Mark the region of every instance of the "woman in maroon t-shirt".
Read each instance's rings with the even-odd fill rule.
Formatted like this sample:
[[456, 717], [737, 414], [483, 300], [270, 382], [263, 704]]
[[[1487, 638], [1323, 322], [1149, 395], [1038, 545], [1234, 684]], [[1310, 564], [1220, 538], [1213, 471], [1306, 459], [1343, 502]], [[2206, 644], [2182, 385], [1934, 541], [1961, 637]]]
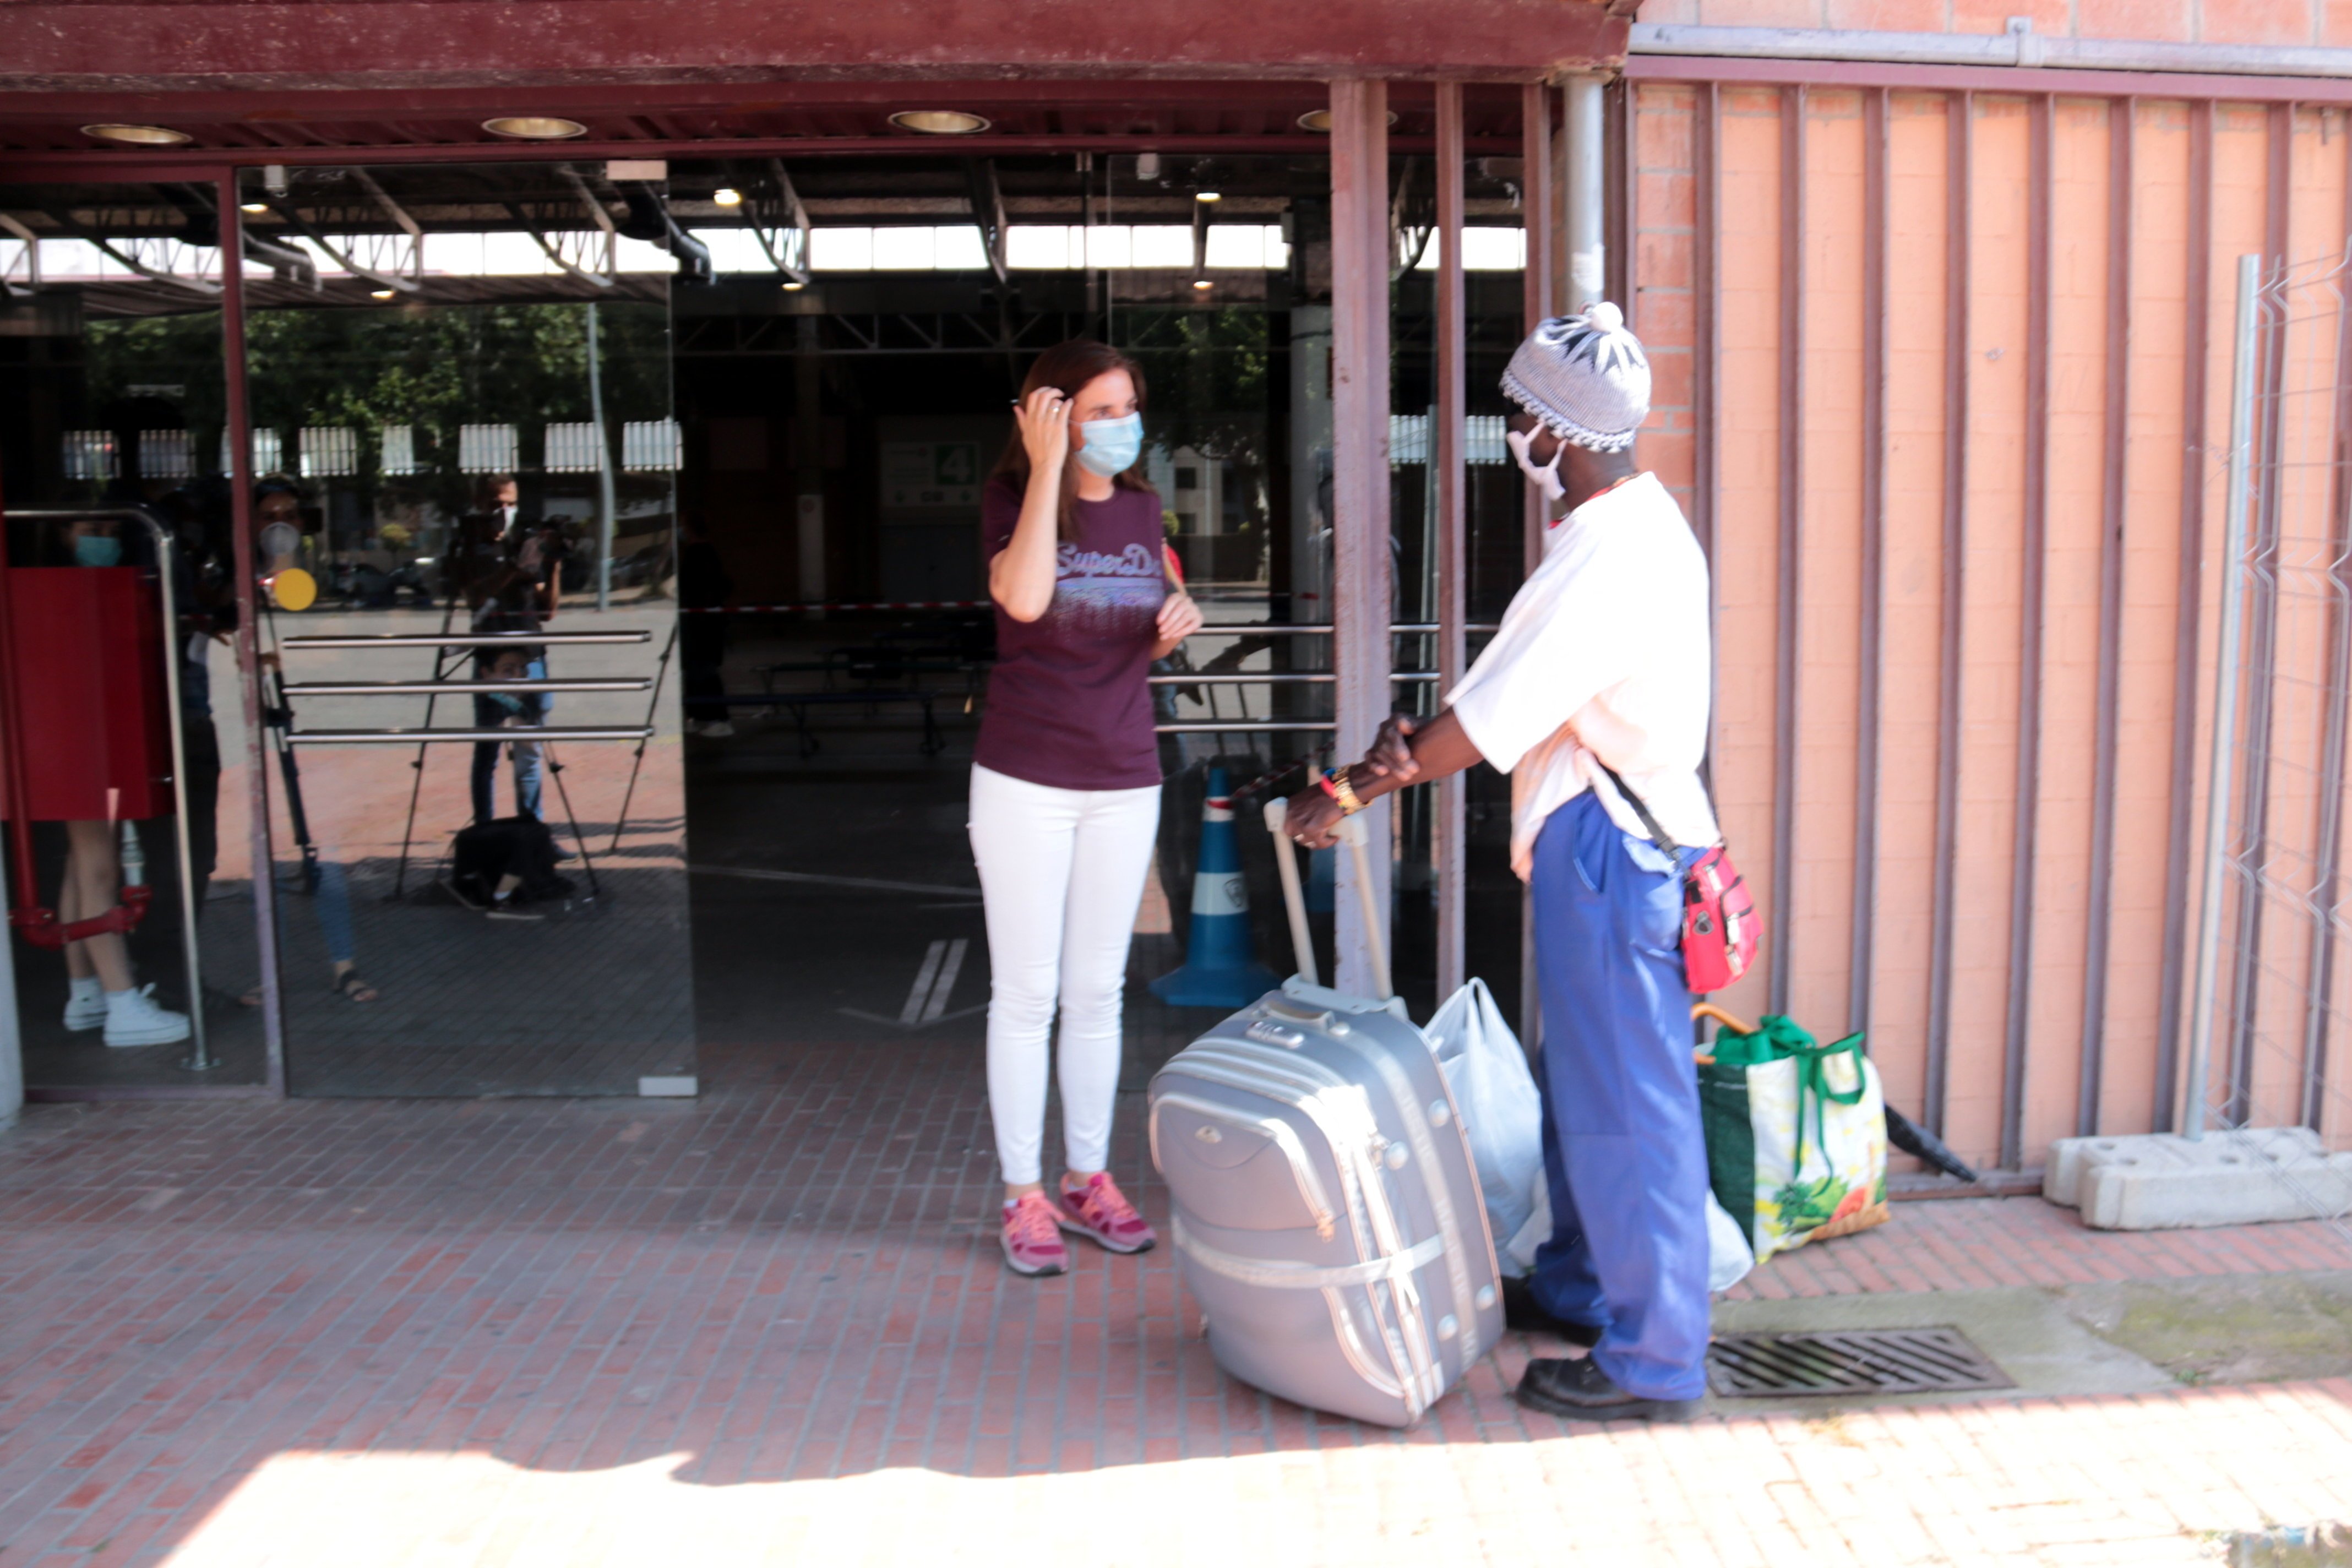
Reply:
[[[992, 976], [987, 1035], [990, 1100], [1005, 1185], [1002, 1240], [1009, 1266], [1023, 1275], [1060, 1274], [1068, 1265], [1059, 1230], [1080, 1231], [1113, 1252], [1141, 1252], [1157, 1239], [1105, 1170], [1121, 1046], [1121, 1004], [1129, 941], [1157, 833], [1160, 780], [1146, 676], [1150, 665], [1201, 626], [1201, 612], [1166, 574], [1160, 503], [1140, 471], [1143, 375], [1128, 357], [1100, 342], [1078, 339], [1045, 351], [1030, 369], [1014, 411], [1018, 427], [984, 493], [982, 520], [998, 628], [998, 658], [975, 750], [969, 825], [984, 897]], [[1050, 1199], [1042, 1183], [1041, 1154], [1050, 1030], [1057, 997], [1063, 1017], [1058, 1064], [1067, 1167]]]

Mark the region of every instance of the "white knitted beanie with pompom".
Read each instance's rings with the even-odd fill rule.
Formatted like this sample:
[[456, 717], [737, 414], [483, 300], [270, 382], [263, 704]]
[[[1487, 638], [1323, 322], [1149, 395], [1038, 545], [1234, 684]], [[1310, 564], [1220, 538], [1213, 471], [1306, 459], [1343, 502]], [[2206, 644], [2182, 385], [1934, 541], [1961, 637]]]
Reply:
[[1632, 444], [1650, 408], [1652, 373], [1641, 343], [1624, 326], [1622, 310], [1612, 302], [1589, 302], [1582, 314], [1545, 320], [1516, 350], [1501, 380], [1502, 391], [1565, 441], [1597, 451], [1620, 452]]

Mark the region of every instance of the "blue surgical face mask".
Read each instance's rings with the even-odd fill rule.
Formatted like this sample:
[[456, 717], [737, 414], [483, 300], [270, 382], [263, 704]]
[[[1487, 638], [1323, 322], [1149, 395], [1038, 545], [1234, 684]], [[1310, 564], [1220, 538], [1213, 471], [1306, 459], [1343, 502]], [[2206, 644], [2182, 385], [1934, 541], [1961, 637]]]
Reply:
[[1142, 454], [1142, 422], [1139, 413], [1118, 418], [1082, 422], [1079, 426], [1085, 444], [1076, 453], [1076, 461], [1089, 471], [1108, 479], [1132, 467]]
[[100, 535], [84, 534], [74, 539], [77, 563], [83, 566], [111, 567], [120, 564], [121, 554], [121, 542], [116, 537]]

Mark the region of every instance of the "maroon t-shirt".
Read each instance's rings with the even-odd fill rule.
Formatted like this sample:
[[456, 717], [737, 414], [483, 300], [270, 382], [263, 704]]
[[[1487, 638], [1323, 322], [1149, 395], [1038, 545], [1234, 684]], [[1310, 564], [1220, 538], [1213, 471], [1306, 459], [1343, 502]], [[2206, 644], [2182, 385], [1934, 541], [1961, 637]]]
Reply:
[[[1076, 503], [1076, 539], [1057, 542], [1055, 591], [1046, 613], [1032, 623], [1017, 622], [996, 606], [998, 656], [974, 752], [976, 763], [1013, 778], [1057, 788], [1107, 790], [1157, 785], [1161, 782], [1147, 677], [1160, 607], [1167, 595], [1161, 508], [1151, 491], [1118, 489], [1108, 500]], [[988, 485], [982, 504], [984, 561], [991, 563], [1011, 542], [1021, 509], [1022, 492], [1007, 479]]]

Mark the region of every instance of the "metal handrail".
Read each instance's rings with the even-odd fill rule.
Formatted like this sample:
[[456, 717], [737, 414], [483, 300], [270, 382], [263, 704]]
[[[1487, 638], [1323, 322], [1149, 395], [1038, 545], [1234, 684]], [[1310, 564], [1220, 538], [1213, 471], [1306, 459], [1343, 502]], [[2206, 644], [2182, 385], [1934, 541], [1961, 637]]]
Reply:
[[[1261, 634], [1330, 636], [1335, 628], [1328, 623], [1206, 623], [1194, 635]], [[1440, 624], [1433, 623], [1393, 623], [1389, 628], [1391, 635], [1434, 635], [1442, 630]], [[1465, 623], [1463, 629], [1466, 634], [1499, 631], [1499, 623]]]
[[479, 693], [635, 692], [650, 689], [652, 679], [648, 677], [614, 677], [610, 678], [563, 678], [509, 680], [467, 679], [441, 681], [327, 681], [288, 683], [282, 689], [286, 696], [354, 697]]
[[436, 729], [416, 728], [322, 730], [292, 732], [286, 738], [292, 744], [384, 744], [572, 741], [584, 742], [635, 741], [653, 737], [653, 726], [580, 727], [557, 728], [551, 727], [509, 726], [495, 728]]
[[317, 649], [578, 646], [649, 643], [651, 630], [577, 633], [415, 634], [321, 635], [280, 638], [280, 648]]
[[1154, 726], [1154, 733], [1206, 733], [1300, 732], [1330, 731], [1336, 729], [1336, 721], [1329, 720], [1315, 721], [1180, 721]]
[[[1147, 684], [1158, 686], [1334, 684], [1338, 676], [1328, 672], [1203, 673], [1151, 675], [1147, 677]], [[1406, 683], [1432, 682], [1440, 679], [1436, 671], [1400, 671], [1390, 674], [1391, 682]]]

